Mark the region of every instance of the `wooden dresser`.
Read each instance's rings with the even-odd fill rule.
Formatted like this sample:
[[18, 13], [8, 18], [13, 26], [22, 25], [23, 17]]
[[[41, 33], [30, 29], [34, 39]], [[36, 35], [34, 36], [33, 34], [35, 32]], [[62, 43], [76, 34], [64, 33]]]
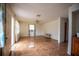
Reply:
[[77, 56], [79, 56], [79, 38], [76, 37], [78, 36], [73, 36], [72, 41], [72, 55]]

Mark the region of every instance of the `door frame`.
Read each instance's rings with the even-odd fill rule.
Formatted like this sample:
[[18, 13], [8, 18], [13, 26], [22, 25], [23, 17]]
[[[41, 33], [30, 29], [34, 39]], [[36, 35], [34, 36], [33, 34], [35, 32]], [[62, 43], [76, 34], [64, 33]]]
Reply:
[[31, 37], [30, 34], [30, 32], [29, 25], [34, 25], [35, 30], [34, 31], [34, 38], [36, 35], [36, 25], [35, 24], [28, 24], [28, 36]]
[[67, 22], [65, 22], [64, 25], [64, 42], [67, 42], [67, 31], [68, 33], [67, 28]]

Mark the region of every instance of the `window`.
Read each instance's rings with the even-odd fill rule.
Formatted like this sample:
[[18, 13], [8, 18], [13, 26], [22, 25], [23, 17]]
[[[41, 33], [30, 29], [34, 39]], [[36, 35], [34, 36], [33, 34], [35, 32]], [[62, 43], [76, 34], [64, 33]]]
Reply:
[[0, 6], [0, 47], [4, 47], [4, 34], [3, 25], [3, 21], [2, 14], [3, 16], [2, 12], [3, 14], [2, 9]]
[[29, 28], [30, 30], [34, 30], [34, 28], [35, 30], [34, 25], [29, 25]]
[[11, 47], [14, 43], [14, 18], [12, 16], [11, 21]]
[[17, 42], [19, 38], [20, 28], [19, 23], [16, 19], [15, 24], [15, 29], [16, 41]]
[[15, 33], [18, 34], [19, 34], [20, 30], [20, 27], [18, 21], [15, 21]]

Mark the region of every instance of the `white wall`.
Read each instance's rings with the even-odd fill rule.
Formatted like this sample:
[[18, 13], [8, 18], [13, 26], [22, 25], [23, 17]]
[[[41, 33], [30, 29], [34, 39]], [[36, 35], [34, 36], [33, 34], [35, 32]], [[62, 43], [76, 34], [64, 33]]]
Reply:
[[39, 36], [44, 35], [43, 26], [40, 24], [36, 24], [36, 35]]
[[72, 46], [71, 48], [72, 38], [72, 12], [77, 11], [75, 10], [79, 10], [79, 4], [76, 4], [72, 5], [69, 9], [69, 25], [68, 38], [68, 52], [67, 52], [70, 56], [71, 54], [71, 50]]
[[44, 34], [48, 34], [47, 33], [51, 34], [51, 38], [57, 40], [58, 40], [58, 36], [59, 28], [59, 20], [58, 19], [50, 22], [46, 22], [48, 23], [43, 24]]
[[28, 36], [28, 24], [26, 23], [20, 22], [20, 36]]

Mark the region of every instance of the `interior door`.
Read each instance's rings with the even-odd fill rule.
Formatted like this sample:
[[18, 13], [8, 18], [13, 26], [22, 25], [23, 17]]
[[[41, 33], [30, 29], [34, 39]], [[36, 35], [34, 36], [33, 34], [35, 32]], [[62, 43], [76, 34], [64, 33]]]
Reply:
[[65, 22], [64, 27], [64, 42], [66, 42], [67, 36], [67, 22]]
[[34, 25], [29, 25], [29, 35], [30, 37], [34, 37], [35, 35], [35, 25], [33, 24]]

